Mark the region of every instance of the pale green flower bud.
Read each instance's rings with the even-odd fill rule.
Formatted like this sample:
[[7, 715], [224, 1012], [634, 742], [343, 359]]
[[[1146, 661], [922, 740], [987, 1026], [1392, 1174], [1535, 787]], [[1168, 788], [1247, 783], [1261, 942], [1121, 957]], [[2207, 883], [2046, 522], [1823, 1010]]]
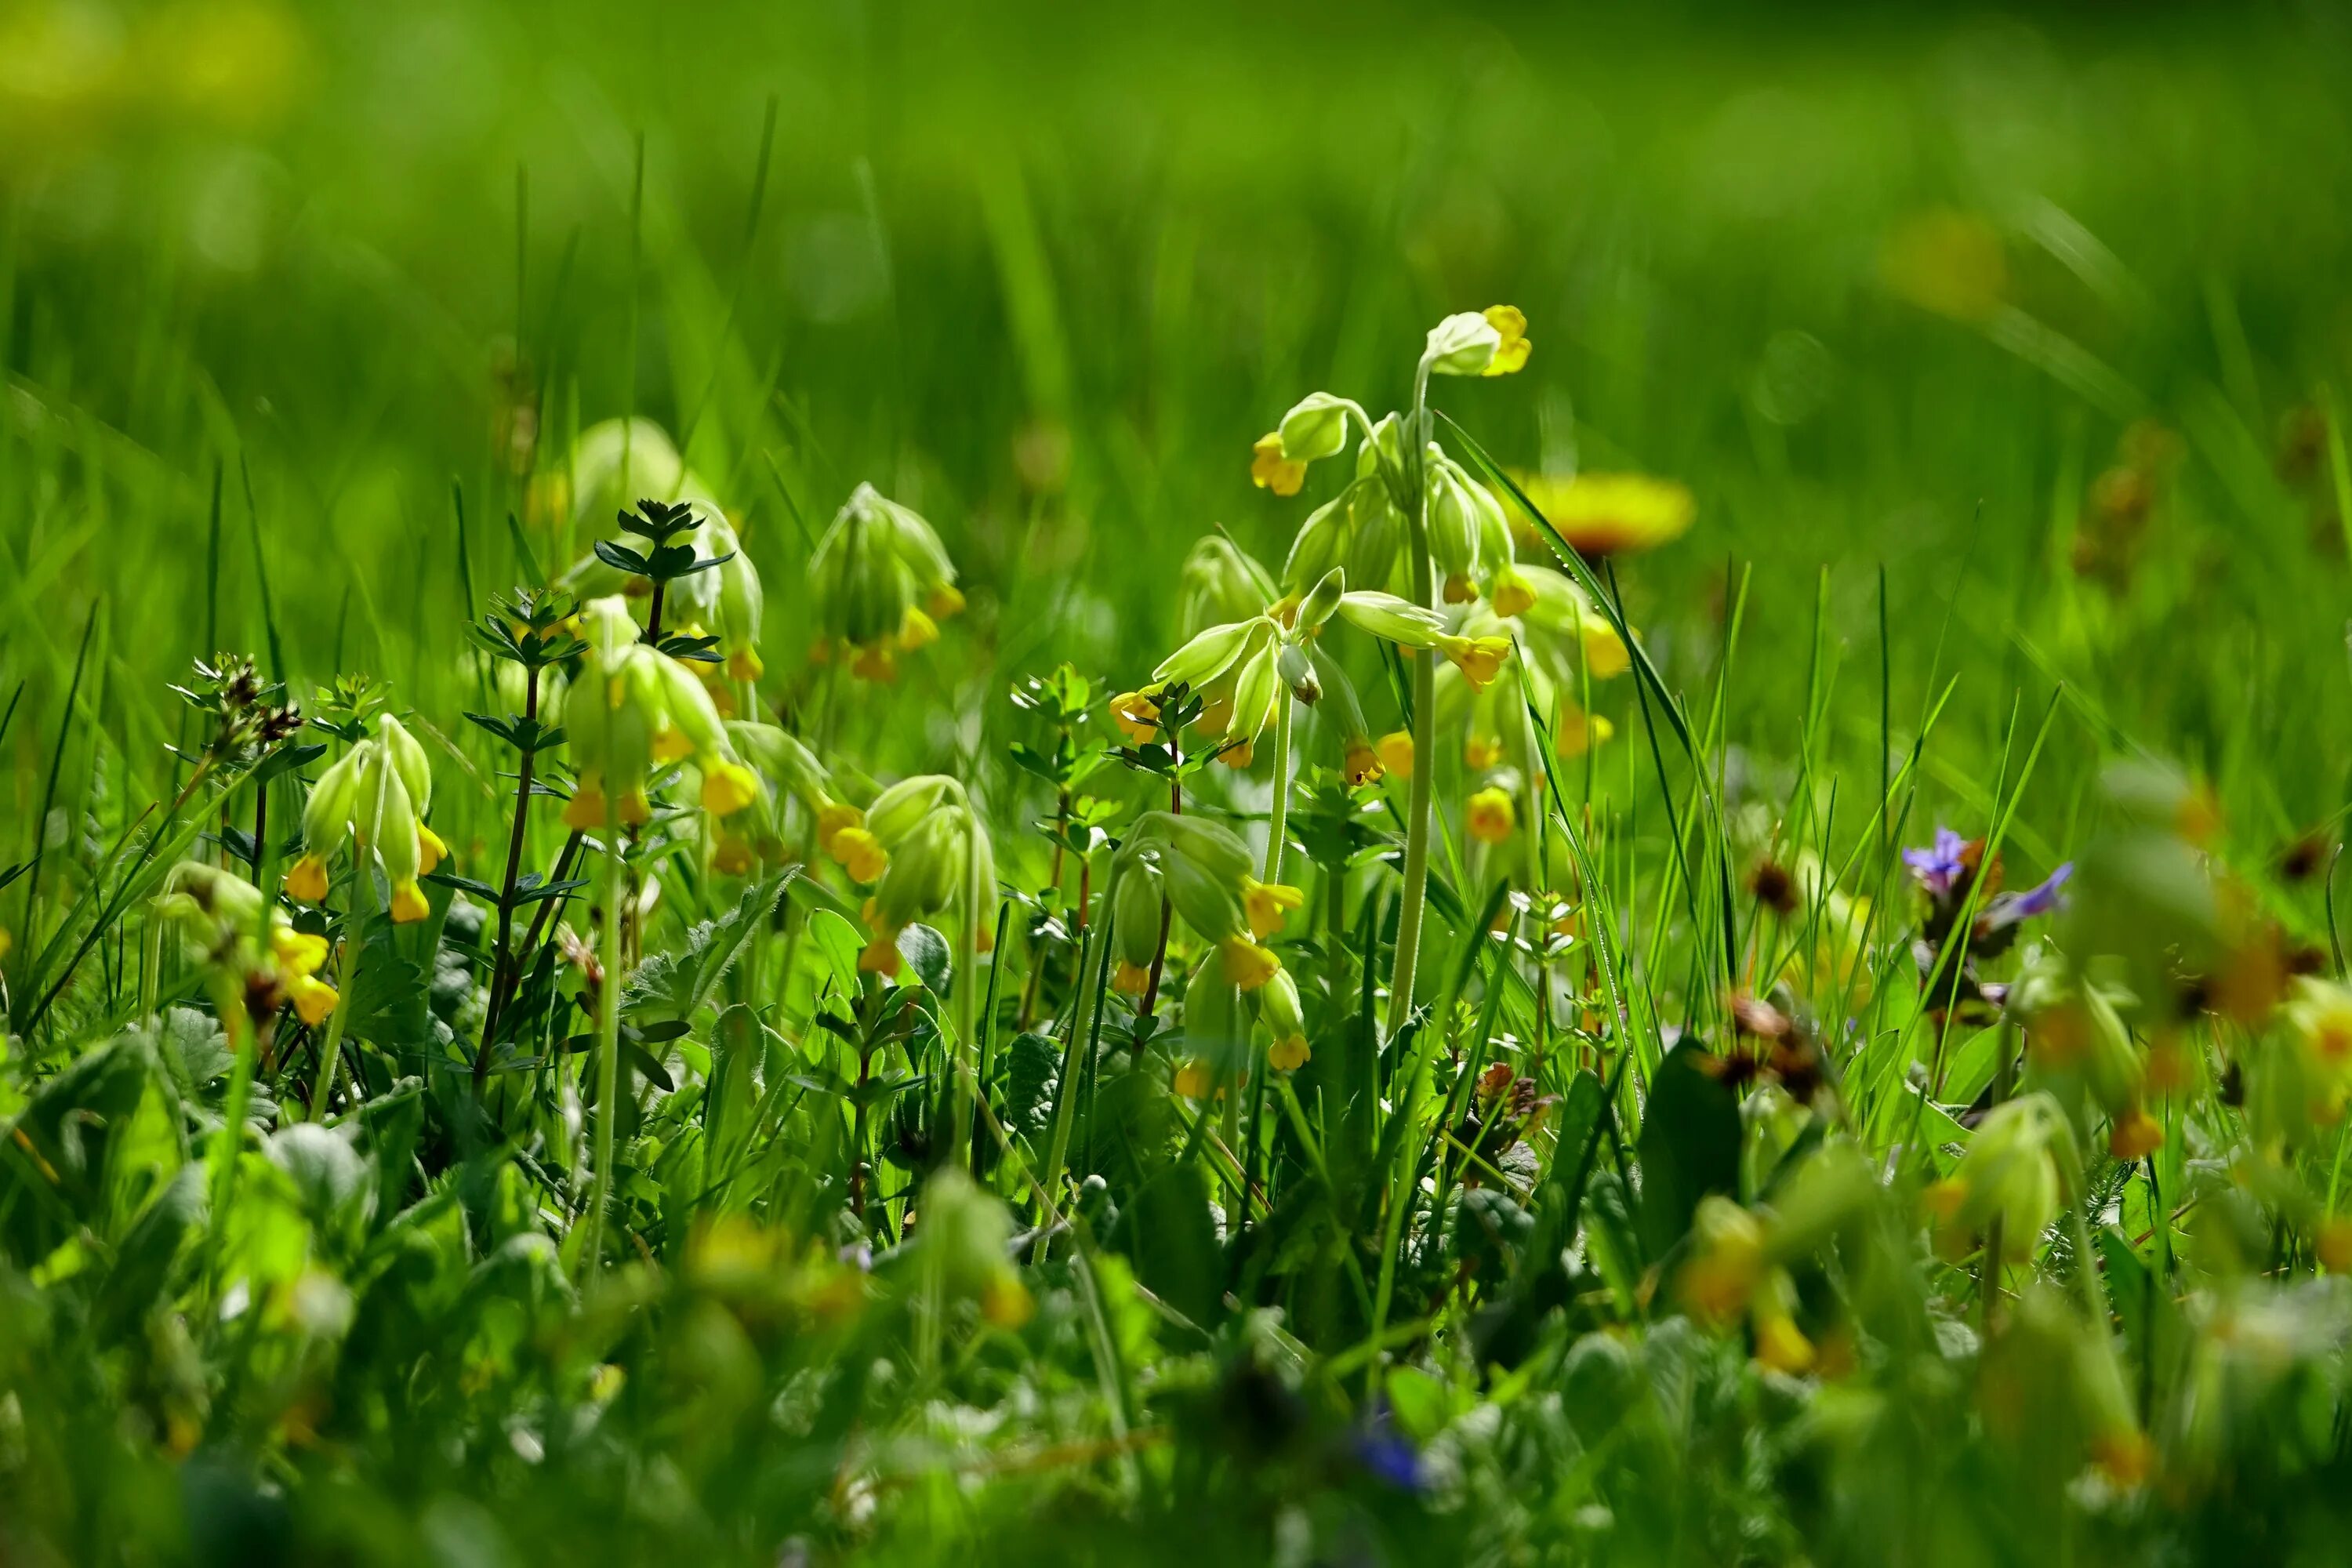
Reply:
[[377, 716], [376, 732], [407, 791], [412, 806], [420, 815], [429, 809], [432, 784], [429, 763], [424, 749], [403, 724], [388, 712]]
[[1277, 628], [1272, 621], [1259, 616], [1249, 620], [1211, 627], [1192, 638], [1161, 662], [1152, 674], [1154, 681], [1184, 684], [1196, 689], [1218, 678], [1237, 662], [1250, 657], [1270, 643]]
[[209, 955], [258, 931], [266, 899], [257, 887], [225, 869], [199, 861], [181, 861], [168, 871], [155, 900], [157, 914], [179, 928], [190, 945]]
[[1342, 448], [1346, 441], [1348, 401], [1319, 390], [1307, 395], [1285, 415], [1278, 427], [1285, 459], [1308, 463], [1335, 455]]
[[1197, 965], [1185, 992], [1183, 1020], [1184, 1045], [1193, 1060], [1208, 1065], [1216, 1079], [1229, 1082], [1238, 1078], [1245, 1052], [1247, 1020], [1239, 987], [1223, 974], [1220, 964], [1213, 962]]
[[1351, 499], [1363, 481], [1360, 481], [1308, 515], [1296, 536], [1284, 567], [1284, 587], [1294, 593], [1301, 592], [1339, 566], [1353, 542], [1354, 530]]
[[1457, 598], [1457, 584], [1465, 585], [1477, 567], [1482, 520], [1477, 499], [1486, 493], [1433, 442], [1425, 455], [1428, 498], [1426, 518], [1431, 554], [1442, 577], [1446, 580], [1446, 595], [1450, 600]]
[[737, 680], [757, 680], [763, 669], [760, 650], [764, 608], [764, 590], [759, 574], [749, 560], [734, 530], [721, 518], [705, 523], [698, 548], [705, 558], [722, 558], [720, 565], [687, 581], [706, 577], [717, 580], [713, 630], [719, 639], [719, 651], [724, 656], [728, 676]]
[[1387, 484], [1370, 479], [1357, 486], [1349, 500], [1352, 533], [1344, 561], [1348, 582], [1369, 590], [1391, 586], [1398, 576], [1401, 560], [1410, 531], [1408, 521], [1393, 503]]
[[1392, 411], [1374, 424], [1368, 438], [1360, 443], [1357, 458], [1357, 474], [1360, 479], [1370, 479], [1381, 477], [1384, 469], [1388, 475], [1402, 475], [1403, 471], [1402, 455], [1405, 448], [1405, 437], [1402, 418]]
[[303, 835], [306, 846], [321, 856], [332, 850], [347, 832], [355, 809], [361, 775], [367, 756], [365, 742], [331, 764], [314, 784], [304, 810]]
[[814, 809], [834, 800], [831, 773], [811, 750], [796, 737], [776, 726], [751, 721], [727, 721], [724, 727], [733, 749], [778, 788]]
[[1279, 646], [1278, 675], [1281, 685], [1300, 703], [1311, 706], [1319, 701], [1322, 694], [1320, 683], [1307, 647], [1297, 642], [1285, 642]]
[[624, 597], [615, 595], [587, 601], [578, 616], [579, 635], [588, 645], [595, 668], [608, 673], [617, 671], [630, 653], [641, 641], [640, 630]]
[[1321, 626], [1337, 609], [1345, 590], [1346, 577], [1343, 570], [1336, 566], [1323, 574], [1301, 601], [1294, 619], [1293, 634], [1300, 637]]
[[959, 787], [954, 780], [943, 775], [917, 775], [887, 787], [876, 797], [866, 810], [866, 826], [888, 848], [911, 833], [919, 824], [937, 811]]
[[1266, 1025], [1277, 1042], [1304, 1033], [1304, 1022], [1300, 998], [1295, 982], [1286, 970], [1279, 973], [1254, 993], [1260, 1021]]
[[1270, 636], [1260, 642], [1237, 667], [1233, 696], [1233, 716], [1227, 735], [1254, 742], [1274, 718], [1275, 704], [1284, 692], [1280, 668], [1281, 645]]
[[1120, 961], [1135, 969], [1148, 968], [1157, 953], [1163, 880], [1159, 868], [1140, 855], [1128, 858], [1119, 868], [1113, 908], [1114, 940]]
[[1342, 595], [1338, 608], [1340, 616], [1366, 632], [1404, 647], [1430, 649], [1447, 633], [1444, 616], [1386, 593], [1351, 591]]
[[1480, 312], [1462, 312], [1447, 316], [1428, 332], [1423, 363], [1433, 374], [1457, 375], [1483, 375], [1493, 363], [1503, 341], [1497, 328]]

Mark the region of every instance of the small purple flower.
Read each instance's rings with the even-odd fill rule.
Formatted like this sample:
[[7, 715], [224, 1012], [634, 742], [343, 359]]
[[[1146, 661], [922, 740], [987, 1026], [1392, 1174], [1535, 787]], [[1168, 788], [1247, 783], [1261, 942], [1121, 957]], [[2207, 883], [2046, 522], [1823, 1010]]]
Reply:
[[1365, 1418], [1351, 1431], [1349, 1445], [1357, 1461], [1373, 1477], [1404, 1491], [1418, 1491], [1423, 1483], [1418, 1453], [1412, 1442], [1396, 1429], [1391, 1408], [1384, 1394], [1377, 1395]]
[[2016, 895], [2014, 911], [2020, 919], [2048, 913], [2063, 904], [2062, 889], [2071, 877], [2074, 869], [2072, 861], [2061, 864], [2042, 884]]
[[1930, 847], [1903, 850], [1903, 859], [1920, 886], [1932, 896], [1940, 899], [1948, 893], [1966, 870], [1963, 858], [1967, 842], [1960, 835], [1946, 826], [1938, 826]]

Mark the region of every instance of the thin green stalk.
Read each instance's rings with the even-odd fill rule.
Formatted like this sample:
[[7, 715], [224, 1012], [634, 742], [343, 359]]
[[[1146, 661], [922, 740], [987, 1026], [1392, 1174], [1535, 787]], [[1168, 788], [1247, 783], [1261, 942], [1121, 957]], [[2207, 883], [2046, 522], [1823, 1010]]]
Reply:
[[1270, 819], [1263, 879], [1269, 884], [1280, 882], [1286, 829], [1293, 700], [1290, 693], [1285, 690], [1276, 706]]
[[[1414, 752], [1401, 906], [1386, 1034], [1395, 1036], [1411, 1014], [1425, 903], [1430, 832], [1433, 807], [1435, 746], [1434, 725], [1434, 651], [1423, 649], [1412, 661], [1412, 734]], [[1427, 528], [1427, 489], [1424, 472], [1429, 418], [1426, 400], [1428, 368], [1424, 362], [1416, 375], [1412, 423], [1413, 437], [1405, 463], [1412, 492], [1410, 517], [1413, 599], [1418, 605], [1432, 606], [1435, 597]]]
[[621, 906], [623, 889], [617, 790], [607, 792], [603, 846], [602, 908], [604, 918], [599, 947], [601, 974], [598, 987], [596, 1142], [587, 1216], [587, 1234], [579, 1262], [584, 1272], [601, 1269], [604, 1228], [614, 1159], [618, 1089], [618, 1003], [622, 967]]

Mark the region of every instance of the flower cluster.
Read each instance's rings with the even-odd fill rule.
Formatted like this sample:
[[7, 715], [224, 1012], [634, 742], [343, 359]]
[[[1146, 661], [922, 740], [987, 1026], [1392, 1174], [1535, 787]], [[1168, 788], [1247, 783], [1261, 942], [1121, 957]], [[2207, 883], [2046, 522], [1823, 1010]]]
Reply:
[[579, 782], [562, 819], [577, 831], [602, 827], [609, 819], [635, 827], [650, 819], [646, 789], [652, 769], [690, 760], [701, 774], [700, 805], [714, 816], [725, 817], [761, 799], [760, 780], [739, 758], [707, 690], [684, 664], [644, 642], [623, 598], [613, 596], [593, 601], [581, 611], [581, 635], [588, 646], [581, 671], [571, 684], [565, 702], [565, 727]]
[[821, 658], [841, 657], [858, 679], [885, 681], [895, 679], [898, 657], [936, 641], [939, 623], [961, 611], [964, 604], [953, 564], [931, 526], [911, 509], [883, 497], [870, 483], [861, 483], [818, 542], [810, 562], [810, 574], [823, 634], [816, 649]]
[[373, 735], [359, 741], [321, 775], [311, 790], [302, 820], [305, 852], [284, 877], [285, 891], [299, 902], [323, 903], [330, 890], [330, 863], [348, 840], [359, 868], [380, 867], [389, 886], [389, 910], [395, 923], [423, 920], [430, 910], [418, 881], [446, 856], [446, 845], [423, 820], [432, 795], [431, 769], [422, 747], [397, 719], [385, 712], [376, 717]]

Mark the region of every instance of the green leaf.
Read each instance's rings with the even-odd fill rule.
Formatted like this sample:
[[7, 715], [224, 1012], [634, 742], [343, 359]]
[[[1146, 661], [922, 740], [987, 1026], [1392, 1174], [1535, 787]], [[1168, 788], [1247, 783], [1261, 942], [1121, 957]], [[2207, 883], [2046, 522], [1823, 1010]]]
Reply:
[[1007, 1129], [1015, 1134], [1034, 1140], [1044, 1137], [1048, 1130], [1055, 1097], [1059, 1087], [1062, 1045], [1048, 1037], [1033, 1031], [1020, 1034], [1010, 1046], [1005, 1092], [1000, 1107]]
[[926, 924], [909, 924], [898, 935], [897, 944], [901, 953], [922, 984], [936, 995], [946, 995], [953, 976], [951, 955], [948, 941], [939, 931]]
[[1197, 1162], [1170, 1165], [1145, 1182], [1122, 1211], [1114, 1244], [1132, 1260], [1139, 1282], [1195, 1323], [1206, 1327], [1213, 1321], [1223, 1289], [1223, 1258], [1210, 1211], [1206, 1173]]
[[1638, 1142], [1643, 1181], [1639, 1221], [1640, 1237], [1653, 1261], [1662, 1257], [1686, 1234], [1700, 1198], [1712, 1193], [1738, 1196], [1741, 1124], [1736, 1096], [1701, 1065], [1707, 1054], [1700, 1046], [1685, 1043], [1666, 1055], [1653, 1078]]

